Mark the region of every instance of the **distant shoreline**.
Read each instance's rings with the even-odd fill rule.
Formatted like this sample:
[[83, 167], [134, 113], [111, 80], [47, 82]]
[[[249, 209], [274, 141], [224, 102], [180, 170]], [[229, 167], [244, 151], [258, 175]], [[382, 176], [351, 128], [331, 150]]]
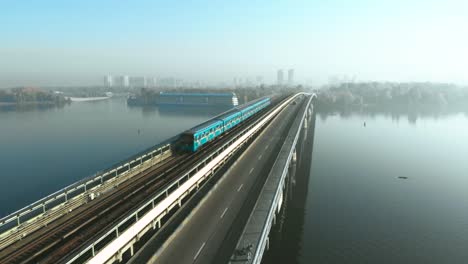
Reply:
[[41, 101], [29, 101], [27, 102], [0, 102], [0, 106], [8, 106], [25, 105], [55, 105], [58, 103], [51, 101], [45, 101], [47, 102]]
[[64, 98], [68, 99], [73, 102], [80, 102], [93, 101], [106, 100], [112, 98], [110, 97], [66, 97]]

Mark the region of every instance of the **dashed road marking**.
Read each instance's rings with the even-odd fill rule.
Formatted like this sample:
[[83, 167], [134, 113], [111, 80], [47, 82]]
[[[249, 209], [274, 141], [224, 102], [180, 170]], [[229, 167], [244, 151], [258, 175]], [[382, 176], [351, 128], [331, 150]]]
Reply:
[[223, 218], [228, 209], [227, 207], [226, 207], [220, 217], [221, 218]]
[[258, 158], [259, 161], [262, 157], [262, 153]]
[[198, 257], [204, 247], [206, 243], [207, 242], [204, 242], [199, 249], [196, 254], [194, 258], [194, 260]]
[[268, 145], [266, 145], [265, 149], [266, 151], [269, 147], [269, 143]]
[[243, 185], [242, 183], [237, 190], [238, 193], [241, 189], [242, 189]]
[[250, 175], [254, 169], [255, 168], [251, 168], [249, 172]]

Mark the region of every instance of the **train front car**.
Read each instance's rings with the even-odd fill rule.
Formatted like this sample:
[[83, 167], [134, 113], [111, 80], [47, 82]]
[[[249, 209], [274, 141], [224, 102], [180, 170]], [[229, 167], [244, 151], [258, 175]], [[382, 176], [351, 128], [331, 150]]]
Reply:
[[[197, 126], [183, 133], [181, 140], [186, 144], [181, 148], [184, 150], [188, 150], [195, 153], [198, 149], [202, 146], [212, 140], [216, 137], [223, 133], [223, 122], [216, 119], [212, 119]], [[191, 140], [191, 142], [188, 141]]]

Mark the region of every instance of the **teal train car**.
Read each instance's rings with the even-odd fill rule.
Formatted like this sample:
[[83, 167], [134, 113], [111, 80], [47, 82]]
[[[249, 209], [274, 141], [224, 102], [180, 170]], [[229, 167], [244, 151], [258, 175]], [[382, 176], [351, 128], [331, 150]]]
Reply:
[[239, 124], [266, 107], [271, 103], [270, 97], [264, 97], [245, 104], [223, 113], [189, 130], [184, 132], [181, 136], [179, 144], [179, 148], [184, 151], [196, 152], [201, 147]]

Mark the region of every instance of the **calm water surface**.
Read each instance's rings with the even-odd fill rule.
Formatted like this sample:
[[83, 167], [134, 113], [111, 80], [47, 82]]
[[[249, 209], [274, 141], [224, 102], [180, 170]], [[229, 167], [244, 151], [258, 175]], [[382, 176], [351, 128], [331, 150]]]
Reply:
[[36, 109], [4, 109], [0, 110], [0, 218], [26, 205], [76, 181], [93, 174], [163, 141], [225, 110], [217, 108], [190, 109], [128, 107], [123, 97], [105, 101], [73, 103], [62, 108]]
[[[468, 117], [462, 114], [434, 118], [408, 119], [404, 117], [399, 119], [381, 115], [370, 117], [366, 115], [338, 116], [317, 116], [310, 175], [307, 192], [302, 198], [305, 202], [301, 212], [294, 212], [294, 204], [290, 204], [284, 224], [283, 233], [273, 241], [275, 253], [269, 253], [266, 258], [268, 263], [362, 263], [468, 263]], [[399, 175], [408, 179], [398, 179]]]

